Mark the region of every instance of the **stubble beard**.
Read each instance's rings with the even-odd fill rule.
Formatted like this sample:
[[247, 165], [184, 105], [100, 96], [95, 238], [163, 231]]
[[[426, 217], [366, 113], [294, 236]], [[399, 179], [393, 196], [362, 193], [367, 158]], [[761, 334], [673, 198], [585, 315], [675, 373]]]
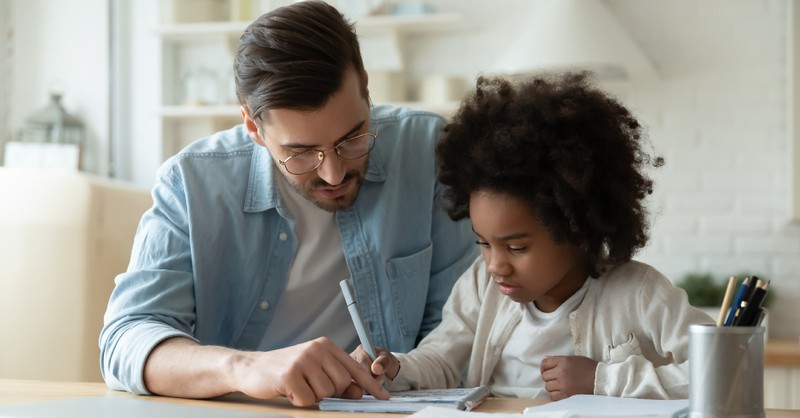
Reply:
[[353, 189], [349, 194], [330, 200], [319, 200], [314, 195], [314, 191], [320, 187], [327, 187], [332, 186], [318, 177], [314, 180], [304, 189], [285, 173], [281, 171], [290, 186], [299, 194], [319, 208], [329, 212], [335, 212], [350, 207], [356, 200], [362, 186], [368, 163], [368, 158], [366, 158], [363, 167], [363, 173], [356, 169], [347, 171], [342, 183], [353, 181], [355, 182]]

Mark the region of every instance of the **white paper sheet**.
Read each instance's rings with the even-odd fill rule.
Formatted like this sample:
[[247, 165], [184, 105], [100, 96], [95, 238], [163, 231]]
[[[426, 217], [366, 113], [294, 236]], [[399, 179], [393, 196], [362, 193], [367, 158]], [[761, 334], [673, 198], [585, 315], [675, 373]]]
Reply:
[[641, 417], [654, 418], [658, 417], [669, 418], [677, 411], [689, 406], [689, 399], [675, 400], [655, 400], [589, 395], [576, 395], [566, 399], [538, 406], [526, 408], [524, 412], [526, 418], [532, 418], [531, 414], [550, 411], [568, 411], [581, 418], [622, 417]]
[[534, 413], [523, 415], [524, 414], [493, 413], [469, 412], [438, 407], [431, 407], [429, 406], [411, 415], [412, 418], [576, 418], [578, 416], [566, 411], [547, 411]]

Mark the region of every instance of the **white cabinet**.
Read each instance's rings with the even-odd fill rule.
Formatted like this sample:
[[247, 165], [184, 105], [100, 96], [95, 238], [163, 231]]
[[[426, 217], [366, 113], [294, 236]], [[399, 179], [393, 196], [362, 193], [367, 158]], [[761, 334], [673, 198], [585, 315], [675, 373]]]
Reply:
[[[224, 21], [181, 23], [164, 22], [172, 8], [165, 5], [162, 9], [162, 25], [155, 31], [161, 42], [161, 106], [154, 111], [161, 122], [162, 145], [161, 154], [163, 160], [174, 154], [193, 140], [241, 122], [240, 109], [235, 96], [232, 68], [233, 60], [239, 36], [250, 22]], [[410, 58], [402, 48], [404, 37], [409, 34], [433, 35], [437, 32], [459, 30], [462, 26], [461, 18], [457, 14], [441, 13], [432, 13], [412, 16], [369, 16], [361, 18], [356, 22], [366, 68], [372, 74], [371, 64], [395, 60], [394, 64], [401, 77], [405, 76], [404, 72], [405, 60]], [[441, 101], [429, 103], [401, 100], [395, 103], [417, 107], [448, 115], [456, 109], [457, 101]], [[376, 89], [380, 71], [375, 71], [375, 86], [371, 82], [370, 90]], [[392, 48], [368, 48], [377, 45], [391, 45]], [[377, 104], [387, 101], [372, 97]], [[160, 0], [166, 2], [175, 0]]]
[[765, 347], [764, 399], [766, 408], [795, 409], [800, 409], [800, 342], [796, 340], [771, 340], [766, 342]]
[[786, 367], [768, 366], [765, 369], [764, 382], [764, 400], [766, 408], [787, 409], [800, 409], [800, 367]]

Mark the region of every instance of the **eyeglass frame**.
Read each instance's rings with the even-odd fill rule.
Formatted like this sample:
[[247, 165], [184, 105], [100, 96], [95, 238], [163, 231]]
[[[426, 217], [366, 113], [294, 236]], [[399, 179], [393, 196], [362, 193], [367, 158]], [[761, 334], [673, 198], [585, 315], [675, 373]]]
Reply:
[[[302, 175], [310, 173], [316, 170], [322, 165], [325, 160], [327, 153], [331, 151], [335, 152], [337, 156], [343, 160], [356, 160], [369, 155], [374, 146], [380, 131], [376, 126], [376, 131], [359, 134], [343, 139], [333, 147], [326, 150], [310, 149], [290, 156], [282, 160], [278, 159], [278, 163], [289, 173], [295, 175]], [[368, 149], [364, 154], [357, 157], [349, 158], [342, 156], [339, 151], [339, 148], [350, 141], [366, 137], [368, 136], [372, 138], [371, 143]], [[314, 167], [305, 172], [297, 173], [290, 171], [286, 164], [289, 161], [294, 158], [317, 152], [318, 162]]]

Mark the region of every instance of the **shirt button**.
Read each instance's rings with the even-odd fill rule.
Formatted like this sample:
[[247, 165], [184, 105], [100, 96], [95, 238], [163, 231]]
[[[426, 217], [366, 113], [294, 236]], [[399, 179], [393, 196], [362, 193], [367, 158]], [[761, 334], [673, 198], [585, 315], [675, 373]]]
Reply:
[[282, 241], [286, 241], [288, 237], [286, 233], [280, 233], [279, 235], [279, 239]]
[[260, 309], [265, 310], [266, 310], [269, 308], [269, 304], [266, 300], [262, 300], [259, 305]]
[[573, 312], [569, 314], [569, 316], [571, 319], [575, 319], [577, 315], [575, 312]]

